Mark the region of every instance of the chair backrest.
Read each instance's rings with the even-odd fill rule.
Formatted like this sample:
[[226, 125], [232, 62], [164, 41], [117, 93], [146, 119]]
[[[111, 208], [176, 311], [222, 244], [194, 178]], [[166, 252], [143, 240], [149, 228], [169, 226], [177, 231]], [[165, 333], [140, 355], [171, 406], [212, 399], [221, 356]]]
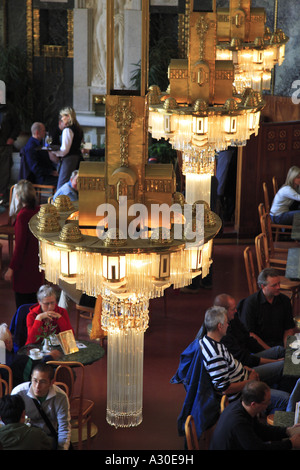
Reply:
[[278, 182], [276, 177], [274, 175], [272, 178], [273, 191], [274, 197], [278, 191]]
[[262, 234], [263, 233], [266, 235], [268, 248], [271, 257], [274, 253], [274, 244], [272, 230], [272, 225], [271, 218], [269, 213], [266, 213], [261, 216], [260, 221]]
[[0, 378], [1, 382], [0, 391], [0, 397], [2, 396], [3, 390], [4, 388], [4, 394], [10, 394], [12, 390], [13, 386], [13, 375], [12, 370], [9, 366], [4, 364], [0, 364]]
[[250, 246], [247, 246], [244, 251], [244, 259], [246, 272], [247, 280], [248, 284], [249, 294], [250, 295], [254, 294], [258, 289], [255, 272], [253, 254], [251, 250]]
[[268, 267], [270, 267], [270, 262], [267, 243], [266, 235], [264, 233], [260, 233], [255, 239], [255, 246], [258, 269], [259, 272]]
[[[70, 401], [74, 398], [79, 398], [80, 401], [79, 408], [82, 409], [82, 403], [84, 387], [84, 371], [85, 369], [83, 364], [79, 362], [75, 361], [48, 361], [47, 363], [52, 365], [55, 369], [54, 382], [62, 383], [67, 385], [68, 389], [68, 396]], [[74, 370], [76, 367], [76, 384], [78, 387], [75, 394], [75, 379]]]
[[27, 338], [27, 330], [26, 319], [29, 312], [30, 308], [33, 304], [32, 303], [28, 304], [24, 304], [19, 307], [18, 308], [13, 317], [9, 328], [12, 334], [13, 338], [14, 352], [17, 352], [21, 347], [25, 345]]
[[54, 195], [56, 190], [56, 187], [52, 185], [45, 185], [37, 184], [33, 184], [34, 187], [36, 191], [37, 201], [40, 204], [42, 200], [42, 196], [45, 196], [46, 200], [50, 197]]
[[220, 413], [222, 413], [227, 406], [228, 406], [229, 402], [228, 396], [224, 394], [225, 395], [222, 395], [220, 406]]
[[189, 415], [186, 420], [185, 425], [185, 433], [187, 445], [188, 450], [199, 450], [199, 446], [194, 419], [192, 415]]
[[264, 215], [266, 212], [264, 203], [260, 203], [258, 206], [258, 210], [259, 218], [260, 219], [262, 215]]
[[264, 201], [266, 212], [268, 213], [270, 212], [270, 208], [269, 197], [268, 190], [266, 182], [263, 182], [263, 189]]

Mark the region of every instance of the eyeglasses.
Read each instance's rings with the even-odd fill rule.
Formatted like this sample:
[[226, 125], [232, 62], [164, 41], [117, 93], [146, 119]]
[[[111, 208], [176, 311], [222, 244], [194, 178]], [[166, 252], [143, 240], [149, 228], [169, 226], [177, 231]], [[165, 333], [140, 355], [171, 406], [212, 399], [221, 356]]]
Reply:
[[57, 303], [55, 301], [47, 302], [42, 302], [44, 301], [40, 302], [44, 305], [54, 305]]

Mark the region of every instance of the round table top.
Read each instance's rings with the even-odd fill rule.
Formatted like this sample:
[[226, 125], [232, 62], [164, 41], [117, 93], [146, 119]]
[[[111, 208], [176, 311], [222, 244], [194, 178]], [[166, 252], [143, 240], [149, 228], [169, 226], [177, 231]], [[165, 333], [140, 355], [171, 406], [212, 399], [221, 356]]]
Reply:
[[[77, 340], [76, 343], [79, 349], [78, 351], [70, 354], [64, 355], [64, 354], [57, 360], [62, 361], [73, 361], [80, 362], [84, 365], [89, 365], [100, 359], [104, 356], [105, 352], [103, 348], [97, 342], [93, 342], [85, 340]], [[30, 354], [30, 350], [34, 348], [38, 348], [42, 351], [42, 344], [30, 344], [24, 346], [18, 350], [18, 354], [25, 354], [31, 357]], [[59, 345], [55, 346], [50, 346], [50, 349], [62, 351], [62, 349]], [[47, 355], [44, 352], [43, 355]]]

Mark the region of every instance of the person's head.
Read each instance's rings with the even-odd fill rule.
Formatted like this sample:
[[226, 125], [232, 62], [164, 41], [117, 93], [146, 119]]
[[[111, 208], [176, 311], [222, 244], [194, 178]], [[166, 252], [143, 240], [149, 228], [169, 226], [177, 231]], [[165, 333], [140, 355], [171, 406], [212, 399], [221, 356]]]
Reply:
[[206, 311], [204, 321], [204, 325], [208, 334], [211, 333], [218, 333], [221, 337], [225, 335], [227, 329], [228, 323], [227, 312], [225, 308], [217, 306], [213, 306]]
[[13, 340], [12, 335], [6, 323], [2, 323], [0, 326], [0, 340], [2, 340], [5, 344], [6, 349], [10, 352], [13, 348]]
[[297, 188], [300, 184], [300, 168], [296, 166], [292, 166], [289, 170], [286, 178], [285, 185], [289, 185], [290, 186], [294, 189], [298, 189]]
[[77, 186], [78, 174], [78, 170], [74, 170], [71, 175], [70, 180], [72, 188], [76, 190], [77, 192]]
[[39, 289], [37, 293], [37, 298], [38, 302], [40, 305], [43, 312], [46, 312], [50, 310], [54, 310], [57, 301], [56, 297], [56, 293], [53, 287], [49, 285], [44, 285], [39, 288]]
[[259, 288], [261, 288], [264, 294], [267, 298], [271, 298], [280, 294], [280, 278], [279, 274], [277, 270], [273, 268], [266, 268], [259, 273], [257, 281]]
[[25, 404], [23, 398], [19, 395], [4, 395], [0, 400], [0, 417], [5, 425], [13, 423], [18, 423], [22, 421], [25, 416]]
[[233, 319], [236, 312], [236, 304], [235, 299], [231, 296], [227, 294], [223, 293], [224, 294], [219, 294], [214, 300], [214, 306], [218, 306], [223, 307], [227, 310], [227, 313], [228, 321], [231, 321]]
[[270, 388], [266, 383], [259, 381], [250, 381], [243, 388], [241, 396], [241, 400], [244, 406], [252, 416], [256, 416], [259, 413], [265, 411], [270, 402], [271, 394]]
[[13, 187], [13, 192], [12, 199], [10, 207], [10, 215], [13, 216], [17, 214], [24, 206], [33, 210], [36, 206], [36, 193], [35, 189], [33, 185], [30, 181], [25, 180], [21, 180]]
[[32, 136], [40, 141], [41, 141], [45, 138], [46, 132], [45, 126], [43, 123], [39, 122], [34, 122], [31, 127], [31, 132]]
[[42, 398], [47, 396], [50, 388], [54, 381], [54, 371], [53, 367], [49, 364], [41, 362], [34, 366], [31, 377], [31, 383], [34, 395], [37, 397]]
[[76, 113], [74, 109], [71, 107], [66, 107], [62, 109], [61, 109], [59, 115], [60, 113], [60, 120], [63, 122], [64, 126], [65, 127], [72, 126], [74, 123], [76, 126], [77, 122]]

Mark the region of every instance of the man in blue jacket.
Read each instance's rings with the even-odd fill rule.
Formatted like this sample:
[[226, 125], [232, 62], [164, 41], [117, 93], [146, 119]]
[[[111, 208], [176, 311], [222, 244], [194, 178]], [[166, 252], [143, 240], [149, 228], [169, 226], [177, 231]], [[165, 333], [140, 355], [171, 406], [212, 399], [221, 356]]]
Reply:
[[47, 150], [42, 150], [42, 143], [46, 133], [44, 124], [39, 122], [34, 122], [31, 128], [31, 136], [25, 146], [21, 151], [21, 158], [20, 179], [26, 179], [30, 181], [34, 184], [52, 185], [57, 186], [58, 174], [55, 162], [51, 161]]

